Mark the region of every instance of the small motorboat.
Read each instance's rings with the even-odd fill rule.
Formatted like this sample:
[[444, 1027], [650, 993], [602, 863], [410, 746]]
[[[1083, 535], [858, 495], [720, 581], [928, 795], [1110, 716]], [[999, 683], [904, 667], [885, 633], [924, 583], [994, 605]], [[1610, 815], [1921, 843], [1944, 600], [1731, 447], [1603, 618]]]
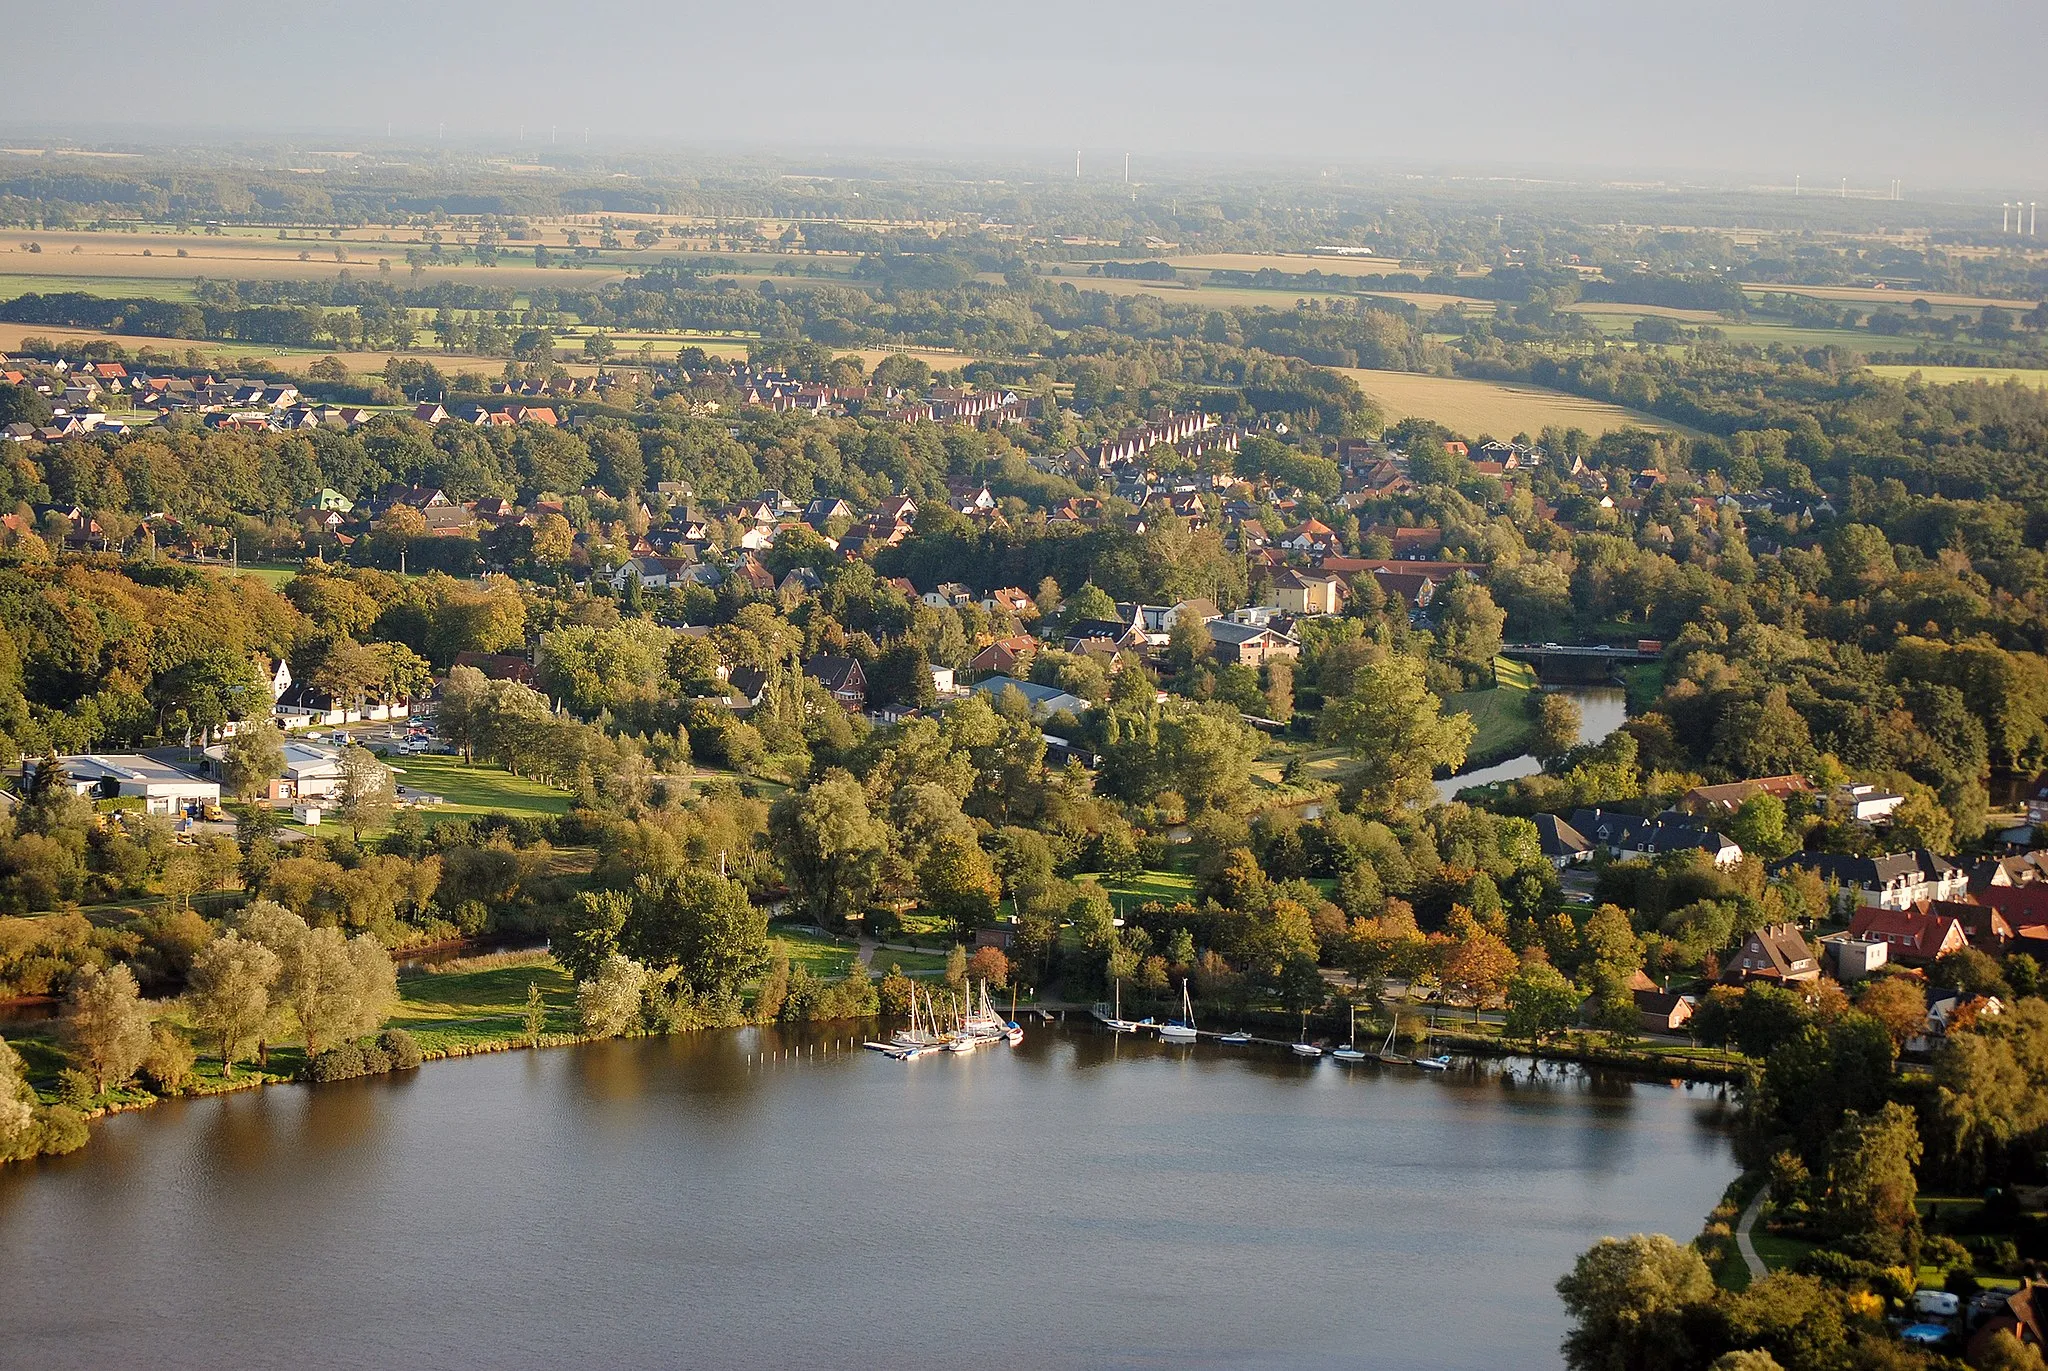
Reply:
[[1219, 1043], [1230, 1045], [1249, 1045], [1253, 1040], [1250, 1032], [1241, 1030], [1221, 1035], [1218, 1039]]
[[1427, 1071], [1440, 1072], [1448, 1070], [1452, 1064], [1452, 1058], [1450, 1054], [1446, 1053], [1431, 1057], [1416, 1058], [1413, 1064], [1418, 1068]]

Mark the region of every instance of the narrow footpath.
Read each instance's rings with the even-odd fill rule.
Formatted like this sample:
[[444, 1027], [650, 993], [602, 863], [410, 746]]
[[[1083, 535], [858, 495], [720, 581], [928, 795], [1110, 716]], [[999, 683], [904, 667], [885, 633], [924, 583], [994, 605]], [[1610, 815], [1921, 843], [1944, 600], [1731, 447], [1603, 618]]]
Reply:
[[1761, 1279], [1768, 1275], [1768, 1269], [1758, 1254], [1752, 1242], [1752, 1230], [1769, 1193], [1769, 1185], [1764, 1185], [1741, 1214], [1735, 1233], [1738, 1250], [1745, 1263], [1752, 1281]]

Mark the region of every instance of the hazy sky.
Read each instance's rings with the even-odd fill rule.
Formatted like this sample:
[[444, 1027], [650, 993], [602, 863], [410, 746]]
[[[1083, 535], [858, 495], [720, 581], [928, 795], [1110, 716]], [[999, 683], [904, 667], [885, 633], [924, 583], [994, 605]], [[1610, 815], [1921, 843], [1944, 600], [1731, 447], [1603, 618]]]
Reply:
[[1113, 150], [1239, 162], [1264, 156], [1363, 167], [1681, 171], [1767, 180], [1938, 183], [2036, 192], [2048, 178], [2048, 99], [2038, 61], [2048, 46], [2048, 4], [2038, 0], [1782, 0], [1705, 3], [1364, 3], [1067, 0], [997, 5], [889, 0], [562, 3], [335, 0], [105, 0], [92, 6], [10, 5], [6, 26], [14, 61], [0, 87], [0, 136], [113, 128], [381, 135], [387, 118], [414, 140], [446, 121], [450, 136], [542, 139], [553, 122], [571, 139], [672, 141], [680, 145], [997, 152], [1055, 159], [1085, 145], [1106, 170]]

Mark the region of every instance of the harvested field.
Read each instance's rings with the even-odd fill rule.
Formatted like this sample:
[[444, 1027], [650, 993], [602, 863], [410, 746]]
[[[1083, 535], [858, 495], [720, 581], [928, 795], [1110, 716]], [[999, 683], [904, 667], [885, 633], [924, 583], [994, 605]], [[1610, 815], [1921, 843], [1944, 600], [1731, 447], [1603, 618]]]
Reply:
[[1996, 385], [2010, 380], [2037, 387], [2048, 387], [2048, 370], [1988, 367], [1942, 366], [1917, 366], [1901, 364], [1882, 364], [1869, 367], [1873, 373], [1892, 379], [1905, 380], [1917, 377], [1931, 384], [1967, 384], [1981, 381]]
[[1594, 434], [1630, 427], [1683, 432], [1682, 426], [1622, 407], [1530, 385], [1352, 368], [1335, 368], [1358, 384], [1391, 421], [1414, 416], [1434, 420], [1466, 436], [1485, 434], [1504, 438], [1523, 432], [1534, 435], [1546, 426], [1576, 427]]

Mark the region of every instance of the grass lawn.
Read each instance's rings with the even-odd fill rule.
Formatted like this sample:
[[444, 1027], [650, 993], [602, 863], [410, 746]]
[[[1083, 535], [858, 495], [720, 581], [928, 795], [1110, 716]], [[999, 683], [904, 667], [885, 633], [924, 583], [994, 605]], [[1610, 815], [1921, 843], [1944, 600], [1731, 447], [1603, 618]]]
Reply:
[[286, 564], [245, 564], [239, 569], [242, 575], [253, 577], [262, 581], [273, 589], [280, 589], [300, 572], [298, 567]]
[[1080, 878], [1096, 881], [1107, 892], [1121, 914], [1126, 905], [1136, 905], [1156, 901], [1170, 904], [1184, 901], [1195, 902], [1195, 878], [1190, 872], [1147, 870], [1127, 876], [1098, 873]]
[[1539, 689], [1534, 669], [1526, 664], [1496, 658], [1497, 685], [1492, 688], [1454, 693], [1443, 697], [1444, 713], [1468, 713], [1478, 728], [1468, 753], [1468, 765], [1485, 764], [1526, 752], [1536, 726], [1528, 708], [1532, 693]]
[[777, 942], [789, 958], [792, 968], [802, 966], [818, 979], [838, 981], [847, 975], [857, 953], [857, 944], [851, 940], [834, 938], [814, 928], [780, 924], [770, 928], [771, 949]]
[[522, 1037], [529, 983], [538, 985], [548, 1006], [547, 1033], [578, 1032], [574, 1003], [575, 985], [569, 974], [544, 953], [537, 953], [529, 963], [492, 966], [475, 970], [412, 974], [400, 978], [401, 1000], [388, 1024], [412, 1033], [424, 1050], [438, 1050]]
[[1771, 1271], [1790, 1268], [1819, 1245], [1810, 1241], [1766, 1232], [1760, 1224], [1752, 1233], [1752, 1243], [1759, 1257]]
[[410, 789], [442, 797], [444, 804], [421, 810], [429, 820], [446, 817], [470, 816], [494, 813], [556, 815], [567, 813], [573, 800], [570, 793], [536, 781], [515, 777], [500, 767], [482, 763], [464, 763], [459, 757], [434, 755], [393, 756], [387, 760], [399, 774], [401, 784]]

